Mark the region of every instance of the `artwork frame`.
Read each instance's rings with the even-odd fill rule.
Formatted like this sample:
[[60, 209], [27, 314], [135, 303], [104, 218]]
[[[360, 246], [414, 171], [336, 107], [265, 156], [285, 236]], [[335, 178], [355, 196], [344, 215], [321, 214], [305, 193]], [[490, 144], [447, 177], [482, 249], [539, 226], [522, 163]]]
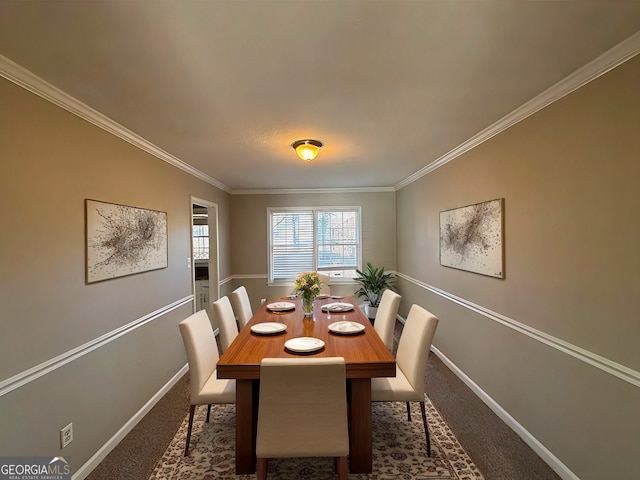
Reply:
[[440, 264], [444, 266], [501, 279], [505, 278], [504, 269], [504, 197], [474, 204], [442, 211], [439, 216], [440, 246]]
[[85, 223], [86, 283], [89, 284], [164, 268], [168, 268], [168, 244], [167, 213], [160, 211], [89, 199], [85, 199]]

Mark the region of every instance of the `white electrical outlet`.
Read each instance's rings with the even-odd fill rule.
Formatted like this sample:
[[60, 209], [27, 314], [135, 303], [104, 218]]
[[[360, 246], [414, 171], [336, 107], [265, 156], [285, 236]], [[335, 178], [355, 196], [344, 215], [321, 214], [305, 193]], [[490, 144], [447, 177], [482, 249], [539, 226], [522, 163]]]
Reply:
[[60, 438], [61, 448], [64, 448], [73, 441], [73, 430], [72, 423], [69, 423], [67, 426], [60, 430]]

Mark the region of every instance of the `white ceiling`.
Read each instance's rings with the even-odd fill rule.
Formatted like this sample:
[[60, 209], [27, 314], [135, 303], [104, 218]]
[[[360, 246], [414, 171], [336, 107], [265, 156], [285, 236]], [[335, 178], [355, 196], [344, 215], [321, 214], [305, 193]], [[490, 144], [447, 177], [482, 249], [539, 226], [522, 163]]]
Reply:
[[[332, 1], [146, 1], [20, 1], [0, 0], [0, 54], [201, 172], [221, 182], [230, 191], [281, 189], [394, 187], [640, 30], [640, 1], [426, 1]], [[298, 159], [289, 144], [300, 138], [315, 138], [326, 143], [316, 161], [307, 164]]]

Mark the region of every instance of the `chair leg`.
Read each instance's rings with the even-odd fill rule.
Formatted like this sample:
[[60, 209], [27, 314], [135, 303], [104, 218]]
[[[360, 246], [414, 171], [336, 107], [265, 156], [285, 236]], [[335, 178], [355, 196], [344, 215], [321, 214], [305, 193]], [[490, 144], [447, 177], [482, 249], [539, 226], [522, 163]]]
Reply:
[[406, 406], [407, 412], [408, 421], [411, 422], [411, 418], [410, 403], [408, 402], [406, 402]]
[[191, 405], [190, 408], [190, 413], [188, 426], [188, 430], [186, 440], [185, 450], [184, 457], [188, 456], [189, 447], [190, 439], [192, 431], [192, 427], [195, 409], [195, 405]]
[[427, 451], [428, 457], [431, 457], [431, 453], [430, 436], [429, 434], [427, 420], [425, 407], [425, 403], [423, 400], [420, 404], [420, 405], [425, 432], [426, 437]]
[[210, 417], [211, 408], [211, 404], [208, 404], [206, 420], [206, 423], [209, 423]]
[[345, 457], [337, 457], [335, 458], [336, 466], [337, 471], [339, 480], [347, 480], [348, 474], [348, 463], [346, 455]]
[[266, 480], [267, 476], [267, 458], [257, 458], [256, 461], [256, 476], [257, 480]]

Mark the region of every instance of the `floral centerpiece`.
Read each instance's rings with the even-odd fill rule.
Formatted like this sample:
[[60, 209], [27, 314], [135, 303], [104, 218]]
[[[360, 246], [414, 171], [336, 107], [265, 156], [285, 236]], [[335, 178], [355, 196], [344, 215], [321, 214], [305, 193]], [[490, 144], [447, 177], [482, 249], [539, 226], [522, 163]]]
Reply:
[[302, 300], [303, 310], [305, 316], [313, 316], [314, 301], [315, 297], [321, 292], [321, 281], [317, 272], [303, 272], [298, 274], [295, 280], [295, 290], [300, 296]]

